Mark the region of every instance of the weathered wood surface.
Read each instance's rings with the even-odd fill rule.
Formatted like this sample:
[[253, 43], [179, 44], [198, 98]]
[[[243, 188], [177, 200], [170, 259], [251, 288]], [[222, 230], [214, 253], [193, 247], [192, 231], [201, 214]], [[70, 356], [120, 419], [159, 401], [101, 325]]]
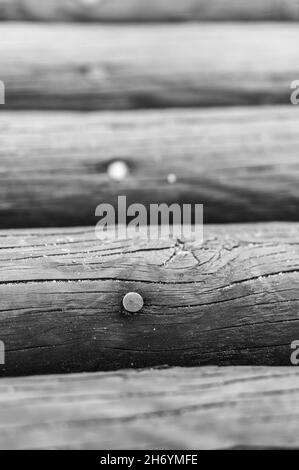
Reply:
[[1, 40], [0, 47], [0, 65], [1, 79], [6, 85], [6, 108], [53, 109], [110, 109], [175, 107], [280, 103], [290, 103], [290, 83], [298, 77], [298, 54], [299, 30], [296, 24], [214, 24], [154, 25], [132, 26], [51, 24], [47, 25], [2, 23], [0, 27]]
[[106, 373], [35, 377], [0, 380], [0, 449], [6, 449], [158, 449], [200, 449], [281, 448], [298, 448], [298, 400], [299, 372], [296, 367], [290, 368], [241, 367], [219, 368], [204, 368], [148, 370], [138, 371], [119, 371], [115, 373]]
[[255, 21], [260, 20], [299, 21], [299, 0], [293, 0], [174, 0], [92, 0], [0, 0], [0, 20], [84, 21], [190, 21], [238, 20]]
[[[76, 114], [72, 113], [0, 113], [0, 228], [25, 227], [90, 225], [95, 223], [95, 208], [101, 202], [117, 205], [117, 195], [127, 195], [128, 204], [139, 202], [147, 205], [151, 203], [203, 203], [205, 223], [279, 220], [298, 221], [299, 191], [298, 159], [299, 147], [299, 107], [289, 105], [285, 107], [235, 108], [228, 110], [177, 110], [141, 112]], [[115, 159], [125, 162], [129, 170], [128, 176], [118, 183], [110, 179], [106, 171]], [[168, 174], [176, 174], [177, 180], [173, 183], [168, 182]]]
[[[111, 237], [102, 242], [94, 237], [94, 228], [0, 232], [0, 338], [6, 349], [6, 363], [0, 370], [1, 375], [19, 375], [106, 370], [133, 367], [146, 367], [165, 364], [173, 366], [222, 365], [290, 365], [291, 343], [299, 339], [298, 292], [299, 274], [299, 224], [246, 224], [241, 225], [205, 226], [204, 244], [195, 241], [167, 239], [152, 241], [133, 239], [117, 241]], [[144, 306], [137, 315], [128, 315], [122, 308], [122, 297], [129, 292], [137, 292], [143, 297]]]

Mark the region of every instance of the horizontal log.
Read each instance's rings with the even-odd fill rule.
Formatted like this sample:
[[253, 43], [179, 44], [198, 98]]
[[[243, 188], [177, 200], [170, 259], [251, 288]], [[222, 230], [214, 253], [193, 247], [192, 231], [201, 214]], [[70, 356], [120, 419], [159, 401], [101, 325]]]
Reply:
[[[94, 228], [24, 231], [2, 231], [0, 235], [0, 339], [5, 345], [5, 364], [0, 367], [1, 375], [19, 375], [106, 370], [134, 367], [148, 367], [166, 364], [174, 366], [223, 365], [290, 365], [291, 342], [299, 340], [298, 302], [299, 262], [299, 224], [269, 224], [205, 226], [204, 242], [176, 239], [144, 240], [134, 237], [118, 242], [109, 232], [107, 240], [101, 241], [95, 237]], [[143, 297], [144, 307], [135, 315], [129, 314], [122, 307], [123, 297], [130, 292], [136, 292]]]
[[299, 385], [299, 373], [297, 368], [234, 367], [228, 368], [203, 368], [124, 371], [112, 373], [83, 374], [63, 376], [49, 376], [12, 379], [2, 379], [0, 383], [0, 449], [103, 449], [107, 450], [122, 449], [199, 449], [298, 448], [298, 405], [297, 392]]
[[282, 103], [290, 103], [290, 83], [298, 78], [297, 60], [298, 56], [299, 30], [295, 24], [204, 24], [123, 26], [54, 24], [44, 25], [25, 23], [11, 25], [3, 22], [0, 27], [1, 40], [0, 47], [0, 78], [6, 86], [6, 108], [51, 109], [118, 109], [176, 107], [196, 107], [201, 106]]
[[106, 1], [98, 0], [91, 1], [81, 0], [0, 0], [0, 20], [83, 21], [164, 21], [192, 21], [239, 20], [254, 21], [258, 20], [299, 21], [299, 0], [253, 0], [249, 2], [245, 0], [128, 0], [110, 0]]
[[[129, 203], [142, 203], [147, 206], [151, 203], [203, 203], [205, 223], [226, 222], [269, 221], [273, 220], [298, 221], [299, 189], [298, 161], [299, 143], [299, 108], [291, 105], [286, 107], [236, 108], [229, 110], [177, 110], [140, 112], [75, 114], [69, 113], [0, 113], [1, 138], [0, 159], [0, 228], [90, 225], [95, 223], [95, 209], [99, 203], [111, 203], [117, 206], [117, 195], [126, 195]], [[127, 165], [128, 175], [121, 181], [112, 180], [109, 172], [110, 164], [116, 159]]]

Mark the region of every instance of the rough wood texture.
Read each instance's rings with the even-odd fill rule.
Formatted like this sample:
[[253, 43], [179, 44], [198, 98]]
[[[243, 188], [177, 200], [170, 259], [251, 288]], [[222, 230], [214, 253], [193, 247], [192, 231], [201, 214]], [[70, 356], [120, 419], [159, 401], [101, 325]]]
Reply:
[[0, 0], [0, 20], [31, 20], [54, 21], [189, 21], [240, 20], [253, 21], [260, 20], [297, 21], [299, 17], [299, 0], [293, 0], [171, 0], [52, 0]]
[[83, 374], [63, 376], [33, 377], [21, 379], [1, 379], [0, 384], [0, 449], [7, 449], [171, 449], [298, 448], [298, 400], [299, 372], [297, 368], [251, 368], [247, 367], [227, 368], [210, 368], [202, 368], [131, 371], [121, 371], [114, 373]]
[[89, 109], [116, 109], [155, 107], [173, 107], [281, 103], [290, 103], [290, 83], [298, 77], [298, 56], [299, 28], [294, 24], [210, 24], [119, 26], [54, 24], [50, 25], [26, 24], [1, 24], [0, 62], [1, 79], [6, 85], [6, 108]]
[[[299, 338], [299, 319], [298, 314], [299, 224], [246, 224], [244, 225], [206, 226], [203, 245], [195, 241], [165, 239], [157, 241], [128, 239], [121, 242], [108, 238], [104, 243], [94, 238], [94, 229], [74, 229], [1, 232], [0, 267], [0, 338], [6, 346], [6, 364], [0, 371], [4, 375], [18, 375], [105, 370], [133, 367], [145, 367], [166, 364], [174, 366], [221, 365], [290, 365], [291, 343]], [[137, 292], [143, 297], [144, 306], [137, 315], [126, 315], [122, 305], [123, 296], [129, 292]]]
[[[0, 228], [84, 225], [95, 224], [95, 207], [104, 201], [116, 205], [118, 194], [127, 195], [129, 204], [137, 202], [147, 204], [156, 202], [203, 203], [205, 223], [282, 220], [298, 220], [299, 192], [298, 158], [299, 148], [299, 107], [289, 105], [285, 107], [253, 108], [235, 108], [231, 110], [178, 111], [76, 114], [68, 113], [0, 113], [1, 142], [0, 151]], [[109, 179], [107, 169], [114, 159], [124, 161], [129, 169], [129, 176], [119, 183]], [[169, 184], [166, 177], [170, 174], [178, 176], [175, 183]]]

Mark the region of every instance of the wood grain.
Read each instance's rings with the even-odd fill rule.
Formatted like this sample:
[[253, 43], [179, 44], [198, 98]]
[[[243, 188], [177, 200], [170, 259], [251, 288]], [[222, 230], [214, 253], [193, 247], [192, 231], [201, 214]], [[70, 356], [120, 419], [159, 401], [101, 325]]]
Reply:
[[255, 21], [260, 20], [297, 21], [299, 17], [299, 4], [298, 0], [217, 0], [105, 0], [97, 0], [91, 1], [83, 0], [0, 0], [0, 20], [84, 21], [163, 21], [193, 21], [238, 20]]
[[[299, 319], [298, 314], [299, 224], [241, 224], [220, 226], [205, 226], [204, 242], [173, 239], [150, 241], [134, 238], [118, 242], [112, 237], [104, 241], [95, 239], [94, 228], [1, 232], [0, 261], [0, 338], [6, 345], [6, 364], [0, 369], [1, 375], [19, 375], [106, 370], [134, 367], [146, 367], [166, 364], [174, 366], [223, 365], [290, 365], [291, 343], [299, 339]], [[144, 306], [137, 315], [127, 315], [122, 306], [122, 299], [127, 292], [137, 292], [143, 297]]]
[[[228, 110], [177, 110], [140, 112], [72, 113], [0, 113], [1, 142], [0, 151], [0, 228], [22, 227], [70, 226], [95, 224], [95, 207], [102, 202], [116, 204], [118, 195], [127, 195], [128, 204], [139, 202], [147, 206], [151, 203], [203, 203], [205, 222], [236, 222], [280, 220], [289, 221], [298, 221], [299, 189], [298, 159], [299, 145], [299, 107], [289, 105], [285, 107], [235, 108]], [[123, 180], [117, 183], [109, 178], [107, 170], [114, 160], [124, 161], [129, 169], [129, 175]], [[178, 177], [175, 183], [170, 184], [167, 178], [170, 173]]]
[[0, 47], [0, 63], [1, 79], [6, 85], [6, 108], [47, 109], [74, 109], [78, 110], [180, 107], [196, 107], [201, 106], [282, 103], [290, 103], [290, 83], [298, 77], [298, 54], [299, 30], [296, 24], [240, 24], [236, 23], [224, 24], [137, 25], [83, 25], [61, 24], [43, 25], [28, 23], [14, 24], [2, 23], [0, 27], [1, 40]]
[[83, 374], [62, 376], [48, 376], [0, 380], [0, 449], [102, 449], [106, 450], [121, 449], [189, 449], [298, 448], [298, 399], [299, 375], [298, 368], [233, 367], [225, 368], [207, 367], [203, 368], [126, 371], [111, 373]]

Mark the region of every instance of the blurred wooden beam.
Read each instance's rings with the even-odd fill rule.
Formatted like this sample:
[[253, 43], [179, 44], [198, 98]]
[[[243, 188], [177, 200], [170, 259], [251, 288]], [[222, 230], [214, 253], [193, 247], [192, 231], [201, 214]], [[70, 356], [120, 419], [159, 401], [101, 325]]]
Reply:
[[290, 83], [298, 77], [298, 56], [299, 28], [292, 24], [206, 24], [119, 26], [54, 24], [50, 25], [2, 23], [0, 27], [1, 40], [0, 47], [0, 62], [1, 78], [6, 88], [6, 100], [5, 109], [72, 109], [76, 110], [214, 106], [250, 104], [290, 103]]
[[0, 0], [0, 20], [62, 21], [141, 21], [230, 21], [234, 20], [255, 21], [299, 21], [299, 0], [177, 0], [41, 0]]
[[[203, 245], [199, 237], [194, 241], [179, 239], [142, 240], [136, 237], [118, 241], [111, 234], [104, 242], [96, 239], [93, 228], [0, 232], [0, 263], [0, 340], [5, 344], [5, 365], [0, 366], [1, 375], [19, 375], [106, 370], [134, 367], [148, 367], [166, 364], [174, 366], [221, 365], [289, 365], [292, 352], [291, 343], [299, 340], [298, 304], [299, 300], [299, 224], [237, 224], [239, 225], [205, 226]], [[135, 316], [125, 311], [122, 305], [123, 297], [129, 292], [138, 292], [142, 297], [145, 305]]]
[[[284, 107], [241, 108], [208, 110], [182, 110], [112, 113], [41, 113], [13, 112], [0, 114], [1, 141], [0, 154], [0, 228], [12, 228], [70, 226], [95, 224], [95, 210], [99, 203], [110, 203], [117, 207], [117, 195], [127, 195], [128, 204], [141, 203], [148, 207], [150, 203], [193, 203], [204, 204], [205, 223], [263, 221], [299, 221], [299, 176], [298, 171], [299, 135], [299, 107], [289, 105]], [[128, 173], [119, 181], [115, 181], [109, 170], [115, 159], [127, 166]]]
[[115, 373], [80, 374], [76, 375], [1, 379], [0, 384], [0, 449], [92, 449], [97, 450], [142, 449], [199, 449], [298, 448], [299, 442], [297, 430], [299, 409], [297, 395], [299, 384], [299, 368], [232, 367], [226, 368], [205, 368], [171, 369], [132, 371], [119, 371]]

